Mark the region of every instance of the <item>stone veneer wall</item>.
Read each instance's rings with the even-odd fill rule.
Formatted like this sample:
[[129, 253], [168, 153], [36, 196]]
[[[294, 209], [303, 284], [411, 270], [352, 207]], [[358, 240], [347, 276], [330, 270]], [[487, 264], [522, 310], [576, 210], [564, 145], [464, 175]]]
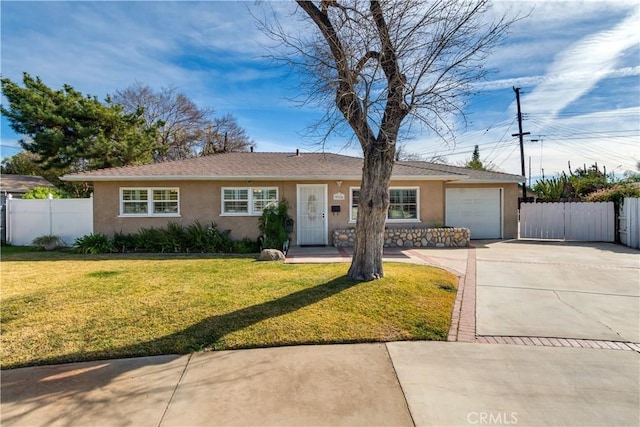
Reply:
[[[385, 247], [465, 247], [469, 246], [470, 236], [469, 229], [464, 228], [388, 228], [385, 231]], [[333, 243], [335, 247], [354, 247], [355, 229], [351, 228], [349, 229], [339, 229], [334, 231], [333, 236]]]

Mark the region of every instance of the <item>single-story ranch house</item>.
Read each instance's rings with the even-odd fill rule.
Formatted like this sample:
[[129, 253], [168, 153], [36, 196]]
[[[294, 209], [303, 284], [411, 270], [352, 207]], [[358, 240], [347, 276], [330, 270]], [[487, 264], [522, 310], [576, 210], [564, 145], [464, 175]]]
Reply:
[[[187, 226], [197, 220], [204, 224], [216, 223], [220, 230], [231, 230], [231, 238], [258, 238], [258, 218], [266, 205], [285, 198], [291, 206], [290, 215], [295, 221], [290, 241], [294, 245], [332, 245], [333, 231], [354, 228], [363, 162], [361, 158], [327, 153], [297, 153], [245, 152], [229, 153], [161, 163], [105, 169], [66, 175], [61, 179], [69, 181], [89, 181], [94, 183], [94, 232], [112, 235], [119, 232], [132, 233], [143, 227], [163, 227], [172, 221]], [[387, 227], [412, 229], [446, 225], [469, 228], [472, 239], [516, 238], [517, 233], [517, 211], [518, 185], [524, 179], [517, 175], [469, 169], [420, 161], [397, 161], [394, 166], [390, 189], [390, 204]]]

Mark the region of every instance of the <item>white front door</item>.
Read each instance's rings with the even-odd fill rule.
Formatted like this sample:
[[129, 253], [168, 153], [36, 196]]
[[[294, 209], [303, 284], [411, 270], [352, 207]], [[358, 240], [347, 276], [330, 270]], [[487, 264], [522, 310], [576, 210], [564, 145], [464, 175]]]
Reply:
[[327, 217], [326, 213], [327, 199], [327, 184], [299, 184], [297, 187], [297, 245], [327, 245]]

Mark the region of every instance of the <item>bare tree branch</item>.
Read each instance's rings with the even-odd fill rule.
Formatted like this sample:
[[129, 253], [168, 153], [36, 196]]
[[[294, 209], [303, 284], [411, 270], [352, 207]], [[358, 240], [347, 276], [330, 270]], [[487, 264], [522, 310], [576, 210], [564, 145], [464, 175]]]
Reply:
[[[349, 275], [360, 280], [370, 280], [382, 276], [382, 239], [388, 205], [388, 189], [399, 139], [404, 131], [410, 131], [412, 123], [418, 123], [445, 139], [454, 135], [454, 120], [464, 116], [465, 95], [469, 93], [472, 83], [485, 76], [484, 60], [518, 17], [502, 16], [492, 23], [487, 20], [491, 5], [489, 0], [369, 0], [323, 0], [319, 2], [296, 0], [305, 27], [285, 28], [278, 22], [261, 24], [264, 32], [278, 43], [272, 57], [300, 72], [302, 101], [321, 106], [326, 112], [313, 129], [325, 131], [325, 137], [348, 128], [363, 150], [364, 162], [359, 201], [354, 256]], [[317, 30], [309, 31], [309, 23]]]

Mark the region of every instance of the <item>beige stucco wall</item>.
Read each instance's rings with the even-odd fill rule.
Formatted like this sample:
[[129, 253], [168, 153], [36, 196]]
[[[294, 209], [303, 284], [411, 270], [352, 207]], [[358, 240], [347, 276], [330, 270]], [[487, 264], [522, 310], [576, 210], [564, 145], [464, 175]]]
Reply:
[[[221, 187], [277, 187], [281, 198], [286, 198], [291, 207], [290, 214], [296, 221], [297, 206], [296, 201], [297, 187], [295, 182], [269, 181], [252, 182], [240, 181], [216, 182], [208, 181], [129, 181], [125, 182], [94, 182], [94, 231], [112, 236], [116, 232], [135, 233], [141, 228], [165, 227], [170, 221], [186, 226], [198, 220], [204, 225], [215, 222], [220, 230], [231, 230], [232, 239], [258, 238], [258, 216], [221, 216]], [[445, 206], [444, 197], [446, 188], [477, 187], [497, 187], [504, 188], [504, 238], [511, 238], [517, 236], [517, 184], [473, 185], [462, 185], [446, 184], [441, 181], [392, 181], [391, 187], [419, 187], [419, 209], [420, 221], [408, 222], [388, 222], [389, 227], [431, 227], [437, 224], [443, 224], [445, 216]], [[179, 187], [180, 207], [180, 215], [176, 217], [119, 217], [119, 191], [120, 187]], [[328, 230], [327, 243], [331, 244], [330, 237], [335, 229], [352, 227], [356, 224], [349, 222], [350, 198], [350, 188], [359, 186], [359, 181], [343, 181], [340, 185], [334, 180], [327, 181], [310, 181], [305, 184], [327, 184], [327, 212]], [[340, 213], [331, 213], [331, 206], [340, 206]], [[344, 200], [335, 200], [333, 196], [339, 193], [344, 195]], [[295, 226], [291, 241], [296, 243]]]

